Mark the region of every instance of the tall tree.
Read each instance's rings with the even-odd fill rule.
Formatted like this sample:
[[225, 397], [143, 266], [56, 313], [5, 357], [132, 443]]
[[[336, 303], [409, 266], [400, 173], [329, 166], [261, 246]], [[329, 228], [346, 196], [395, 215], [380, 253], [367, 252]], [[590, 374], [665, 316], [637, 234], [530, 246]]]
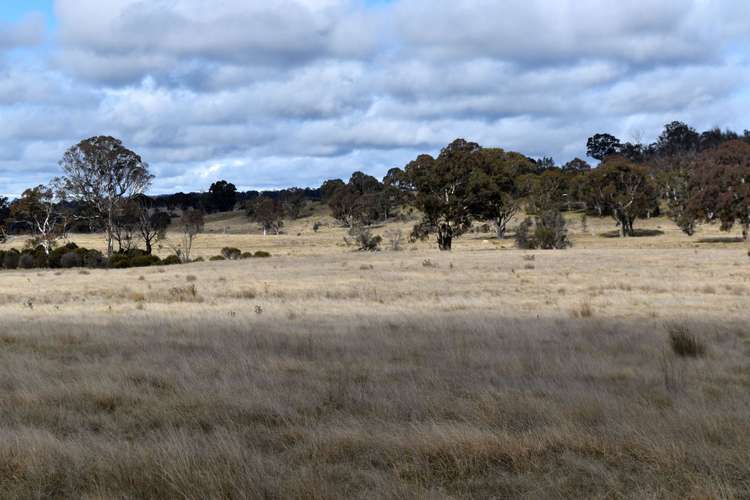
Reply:
[[655, 188], [646, 168], [635, 164], [621, 156], [610, 156], [597, 168], [592, 170], [587, 176], [588, 188], [586, 192], [589, 203], [595, 206], [599, 206], [610, 212], [620, 228], [620, 236], [625, 237], [632, 236], [634, 222], [639, 217], [644, 217], [658, 209], [658, 194]]
[[247, 208], [247, 214], [250, 219], [258, 223], [262, 228], [264, 236], [267, 235], [268, 231], [272, 231], [278, 235], [283, 225], [283, 209], [279, 201], [266, 196], [261, 196], [252, 201]]
[[739, 224], [742, 229], [743, 238], [747, 240], [750, 234], [750, 144], [736, 140], [726, 142], [717, 148], [703, 153], [697, 161], [697, 166], [689, 181], [689, 199], [687, 203], [687, 212], [697, 219], [709, 222], [720, 222], [722, 230], [730, 231], [735, 224]]
[[10, 215], [10, 207], [9, 202], [7, 197], [0, 196], [0, 242], [6, 241], [6, 236], [7, 226], [6, 228], [7, 221]]
[[498, 239], [504, 237], [508, 224], [521, 208], [521, 201], [527, 187], [523, 179], [538, 168], [538, 164], [523, 155], [513, 152], [507, 152], [499, 148], [486, 148], [479, 151], [480, 161], [469, 177], [470, 209], [473, 216], [493, 222], [495, 226]]
[[113, 233], [116, 214], [132, 196], [143, 193], [149, 186], [153, 178], [148, 169], [148, 165], [135, 153], [124, 146], [120, 140], [105, 135], [87, 139], [72, 147], [65, 152], [60, 164], [65, 173], [65, 187], [72, 197], [92, 206], [104, 222], [106, 232], [108, 257], [113, 254]]
[[603, 133], [605, 134], [596, 134], [587, 140], [587, 155], [592, 158], [602, 161], [609, 156], [619, 154], [622, 146], [619, 139], [609, 134]]
[[209, 205], [216, 211], [223, 212], [231, 211], [234, 207], [237, 199], [237, 189], [235, 185], [224, 180], [216, 181], [210, 186], [208, 196]]
[[15, 200], [11, 205], [9, 215], [16, 223], [24, 225], [29, 228], [33, 237], [33, 242], [42, 246], [48, 255], [51, 251], [57, 240], [65, 235], [69, 221], [69, 215], [62, 202], [64, 198], [64, 193], [61, 188], [59, 180], [55, 180], [48, 186], [41, 185], [25, 190], [19, 199]]
[[417, 189], [416, 204], [423, 214], [423, 221], [415, 227], [412, 236], [424, 238], [434, 231], [437, 235], [437, 242], [440, 250], [451, 250], [453, 238], [464, 232], [470, 226], [472, 214], [471, 207], [472, 197], [470, 179], [473, 172], [478, 171], [483, 162], [480, 145], [458, 138], [442, 150], [439, 156], [435, 159], [428, 155], [421, 155], [406, 167], [406, 171]]
[[700, 135], [691, 127], [684, 123], [677, 121], [673, 121], [665, 126], [654, 147], [659, 155], [669, 157], [695, 153], [698, 149], [700, 141]]

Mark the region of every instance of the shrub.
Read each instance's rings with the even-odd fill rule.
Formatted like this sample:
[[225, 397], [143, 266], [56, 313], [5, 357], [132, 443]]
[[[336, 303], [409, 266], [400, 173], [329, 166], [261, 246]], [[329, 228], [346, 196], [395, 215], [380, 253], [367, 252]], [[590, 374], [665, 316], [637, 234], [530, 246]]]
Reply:
[[546, 249], [563, 249], [571, 245], [567, 235], [566, 222], [561, 212], [557, 210], [547, 210], [536, 220], [535, 239], [539, 248]]
[[169, 255], [169, 256], [162, 260], [161, 264], [164, 265], [177, 265], [182, 263], [181, 259], [176, 255]]
[[240, 258], [242, 254], [241, 250], [237, 248], [233, 247], [225, 247], [221, 249], [221, 254], [225, 259], [232, 260], [236, 260]]
[[251, 252], [245, 252], [241, 254], [240, 258], [242, 259], [246, 259], [253, 258], [253, 253]]
[[198, 257], [198, 258], [192, 260], [192, 262], [196, 263], [200, 262], [204, 262], [206, 260], [202, 257]]
[[380, 244], [382, 241], [382, 237], [378, 235], [374, 235], [366, 228], [359, 226], [354, 226], [349, 230], [349, 235], [353, 240], [354, 244], [356, 244], [359, 251], [380, 251]]
[[28, 252], [24, 252], [19, 259], [19, 267], [23, 269], [30, 269], [34, 267], [34, 257], [32, 253]]
[[74, 250], [66, 253], [60, 258], [60, 267], [64, 268], [68, 268], [79, 267], [82, 265], [82, 259], [79, 253]]
[[548, 210], [534, 220], [527, 218], [519, 225], [516, 231], [515, 239], [517, 247], [521, 249], [564, 249], [571, 245], [567, 235], [566, 222], [561, 212], [557, 210]]
[[61, 258], [66, 254], [74, 251], [79, 248], [76, 244], [71, 242], [61, 247], [57, 248], [50, 252], [48, 259], [48, 266], [51, 268], [61, 268]]
[[536, 242], [530, 232], [533, 225], [532, 219], [527, 217], [517, 228], [515, 234], [515, 238], [516, 246], [520, 249], [536, 249]]
[[17, 269], [20, 257], [20, 253], [15, 249], [11, 249], [5, 253], [2, 264], [5, 269]]
[[116, 269], [124, 269], [130, 267], [130, 260], [128, 256], [123, 254], [113, 254], [109, 261], [110, 267]]
[[83, 256], [83, 266], [90, 268], [102, 268], [107, 266], [108, 262], [102, 253], [96, 250], [87, 250]]
[[152, 255], [141, 255], [130, 258], [130, 267], [147, 267], [160, 264], [161, 260], [158, 256]]
[[319, 221], [315, 221], [312, 227], [313, 231], [317, 233], [319, 230], [321, 226], [321, 224]]
[[271, 254], [269, 252], [265, 251], [256, 251], [254, 255], [255, 258], [267, 258], [271, 257]]
[[215, 256], [214, 256], [209, 259], [211, 261], [222, 261], [226, 260], [223, 256], [219, 255]]
[[680, 325], [673, 325], [668, 327], [670, 343], [674, 353], [682, 357], [700, 357], [704, 355], [706, 350], [705, 344], [695, 335], [690, 332], [687, 327]]

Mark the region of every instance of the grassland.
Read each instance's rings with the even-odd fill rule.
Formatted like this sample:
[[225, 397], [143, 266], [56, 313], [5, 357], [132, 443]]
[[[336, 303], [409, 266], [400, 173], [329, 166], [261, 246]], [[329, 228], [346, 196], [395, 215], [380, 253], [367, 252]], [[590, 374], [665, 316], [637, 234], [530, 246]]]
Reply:
[[[406, 243], [402, 252], [357, 253], [343, 243], [343, 233], [322, 213], [288, 225], [285, 235], [264, 237], [237, 216], [214, 217], [196, 243], [196, 255], [216, 255], [223, 246], [272, 251], [274, 258], [123, 270], [0, 271], [0, 498], [750, 498], [750, 264], [747, 245], [709, 227], [690, 240], [662, 218], [640, 224], [652, 236], [622, 240], [601, 236], [615, 229], [609, 220], [590, 219], [585, 232], [577, 219], [570, 220], [575, 247], [566, 251], [522, 252], [488, 234], [471, 234], [457, 241], [454, 253], [438, 253], [430, 243]], [[704, 356], [679, 357], [670, 349], [669, 333], [687, 330], [707, 348]], [[76, 236], [86, 246], [102, 245], [98, 236]], [[314, 219], [325, 222], [318, 234], [311, 230]]]

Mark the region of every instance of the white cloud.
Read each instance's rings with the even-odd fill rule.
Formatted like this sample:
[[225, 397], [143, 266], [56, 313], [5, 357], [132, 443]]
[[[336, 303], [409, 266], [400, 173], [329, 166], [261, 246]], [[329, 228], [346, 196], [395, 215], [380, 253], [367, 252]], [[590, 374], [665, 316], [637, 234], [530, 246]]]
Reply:
[[397, 0], [373, 9], [360, 0], [216, 0], [109, 0], [103, 9], [100, 0], [56, 0], [58, 32], [51, 47], [14, 58], [7, 53], [44, 40], [43, 23], [33, 16], [2, 32], [0, 46], [7, 54], [0, 66], [0, 192], [11, 193], [57, 174], [57, 162], [65, 148], [92, 134], [115, 134], [144, 156], [157, 172], [156, 191], [206, 189], [205, 175], [222, 176], [244, 188], [315, 184], [330, 176], [347, 176], [356, 168], [380, 175], [423, 152], [434, 153], [457, 136], [520, 151], [532, 156], [552, 155], [560, 162], [583, 154], [587, 136], [606, 130], [627, 139], [637, 130], [651, 141], [665, 122], [682, 118], [700, 129], [714, 126], [748, 128], [744, 112], [750, 103], [749, 18], [739, 0], [667, 0], [662, 2], [599, 0], [509, 0], [501, 2], [470, 0]]

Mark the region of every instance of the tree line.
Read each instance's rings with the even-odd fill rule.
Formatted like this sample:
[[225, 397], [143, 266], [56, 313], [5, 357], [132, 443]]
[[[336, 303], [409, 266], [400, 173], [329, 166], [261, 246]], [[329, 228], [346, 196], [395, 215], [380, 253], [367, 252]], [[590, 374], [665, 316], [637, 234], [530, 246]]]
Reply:
[[750, 229], [750, 134], [714, 129], [700, 133], [682, 122], [671, 122], [653, 144], [623, 142], [611, 134], [599, 133], [587, 139], [587, 155], [600, 162], [595, 168], [580, 157], [560, 166], [550, 158], [534, 159], [522, 154], [458, 139], [442, 149], [436, 157], [424, 153], [402, 167], [391, 168], [382, 180], [357, 170], [348, 180], [328, 179], [318, 188], [293, 188], [277, 191], [238, 191], [235, 185], [224, 180], [214, 182], [206, 193], [180, 193], [150, 197], [145, 194], [153, 180], [148, 164], [114, 137], [92, 137], [66, 150], [60, 163], [63, 175], [46, 184], [27, 189], [17, 200], [0, 199], [0, 236], [21, 232], [32, 234], [34, 243], [48, 252], [71, 231], [97, 231], [105, 233], [108, 255], [130, 251], [142, 243], [148, 255], [171, 224], [184, 236], [173, 248], [179, 257], [188, 260], [193, 237], [204, 228], [203, 214], [241, 209], [267, 233], [280, 233], [284, 220], [302, 217], [312, 201], [323, 201], [340, 224], [350, 228], [371, 226], [412, 210], [420, 216], [410, 235], [413, 240], [434, 236], [440, 250], [451, 250], [453, 240], [478, 222], [494, 226], [498, 238], [506, 237], [510, 221], [520, 214], [527, 214], [518, 229], [535, 244], [546, 249], [568, 246], [563, 211], [579, 210], [590, 215], [613, 218], [622, 238], [634, 235], [636, 220], [666, 212], [685, 233], [693, 235], [699, 223], [718, 223], [724, 231], [739, 225], [746, 240]]

